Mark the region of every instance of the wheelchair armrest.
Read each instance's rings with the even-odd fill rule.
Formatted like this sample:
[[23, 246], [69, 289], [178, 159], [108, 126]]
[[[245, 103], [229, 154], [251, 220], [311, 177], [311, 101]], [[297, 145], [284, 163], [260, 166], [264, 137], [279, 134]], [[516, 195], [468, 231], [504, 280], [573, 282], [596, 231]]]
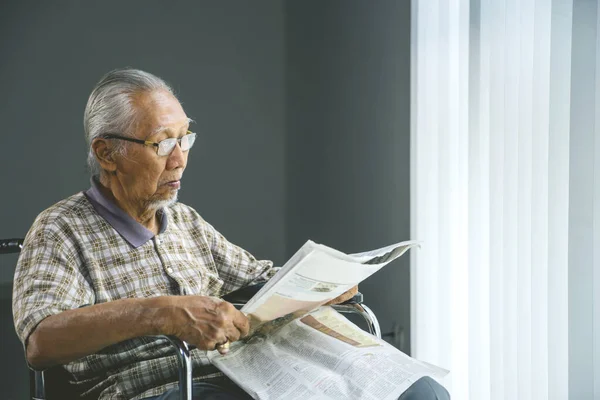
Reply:
[[345, 302], [341, 303], [342, 304], [362, 304], [363, 302], [363, 296], [361, 292], [357, 292], [353, 297]]

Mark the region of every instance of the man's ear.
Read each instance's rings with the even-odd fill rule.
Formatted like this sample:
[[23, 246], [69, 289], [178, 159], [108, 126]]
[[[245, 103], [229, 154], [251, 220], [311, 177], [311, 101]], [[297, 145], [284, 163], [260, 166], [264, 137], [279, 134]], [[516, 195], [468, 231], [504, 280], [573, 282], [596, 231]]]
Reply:
[[117, 168], [117, 165], [114, 159], [112, 149], [110, 145], [106, 139], [101, 138], [97, 138], [92, 141], [91, 147], [94, 154], [102, 169], [108, 172], [115, 172]]

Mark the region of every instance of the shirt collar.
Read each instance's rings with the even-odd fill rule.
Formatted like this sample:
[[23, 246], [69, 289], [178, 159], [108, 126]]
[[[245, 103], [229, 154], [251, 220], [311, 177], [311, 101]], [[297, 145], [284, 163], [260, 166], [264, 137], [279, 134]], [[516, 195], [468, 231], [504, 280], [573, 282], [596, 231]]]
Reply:
[[[132, 246], [136, 248], [144, 244], [155, 236], [153, 232], [149, 230], [116, 205], [113, 201], [105, 196], [100, 189], [100, 184], [94, 176], [91, 180], [91, 187], [83, 193], [98, 213], [103, 218]], [[167, 215], [164, 209], [158, 210], [159, 221], [160, 225], [159, 234], [161, 234], [166, 230], [168, 223]]]

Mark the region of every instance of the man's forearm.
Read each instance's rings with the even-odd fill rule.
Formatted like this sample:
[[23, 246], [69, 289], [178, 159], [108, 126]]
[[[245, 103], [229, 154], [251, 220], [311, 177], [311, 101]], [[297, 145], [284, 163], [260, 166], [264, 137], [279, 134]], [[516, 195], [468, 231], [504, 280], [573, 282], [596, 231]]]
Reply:
[[143, 299], [124, 299], [67, 311], [47, 317], [34, 330], [27, 341], [27, 359], [34, 368], [44, 368], [58, 364], [64, 364], [96, 352], [110, 345], [129, 339], [146, 335], [161, 334], [159, 326], [159, 311], [165, 306], [169, 299], [161, 297]]

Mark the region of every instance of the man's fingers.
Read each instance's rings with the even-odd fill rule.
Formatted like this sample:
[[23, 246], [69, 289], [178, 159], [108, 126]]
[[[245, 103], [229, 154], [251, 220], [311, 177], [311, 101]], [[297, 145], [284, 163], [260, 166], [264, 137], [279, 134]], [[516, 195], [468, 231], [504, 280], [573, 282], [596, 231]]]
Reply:
[[228, 354], [230, 346], [230, 342], [226, 342], [222, 344], [218, 344], [216, 347], [216, 350], [222, 355]]
[[248, 334], [250, 327], [249, 321], [247, 317], [241, 312], [236, 310], [236, 314], [233, 319], [233, 323], [234, 325], [240, 333], [240, 336], [237, 338], [241, 337], [245, 337]]
[[[242, 337], [247, 335], [249, 330], [249, 323], [247, 317], [243, 313], [238, 310], [230, 303], [224, 302], [225, 311], [227, 315], [228, 325], [225, 329], [228, 331], [228, 335], [233, 342], [241, 337]], [[233, 340], [233, 337], [230, 335], [232, 330], [238, 330], [235, 333], [236, 338]]]
[[216, 350], [219, 346], [230, 342], [229, 338], [224, 334], [219, 334], [217, 339], [206, 340], [203, 346], [197, 346], [205, 350]]
[[174, 317], [175, 322], [173, 331], [175, 335], [204, 350], [215, 350], [218, 344], [237, 341], [240, 337], [248, 335], [249, 323], [245, 315], [239, 311], [230, 303], [217, 298], [198, 296], [183, 296], [179, 301], [179, 308], [175, 309], [176, 313]]
[[227, 329], [226, 335], [229, 341], [230, 342], [234, 342], [240, 339], [241, 335], [241, 333], [236, 326], [232, 326]]

